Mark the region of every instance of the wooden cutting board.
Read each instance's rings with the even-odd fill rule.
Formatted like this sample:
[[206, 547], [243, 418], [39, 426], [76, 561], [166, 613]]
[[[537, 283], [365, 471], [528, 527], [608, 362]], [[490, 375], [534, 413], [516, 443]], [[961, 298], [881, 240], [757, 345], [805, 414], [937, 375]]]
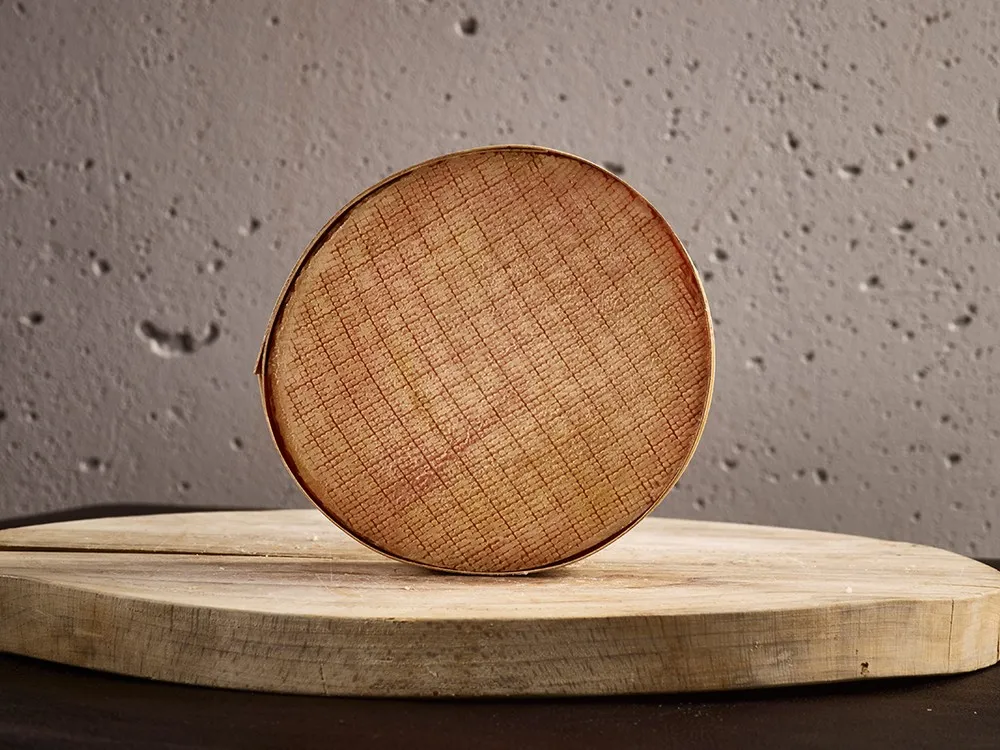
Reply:
[[123, 674], [201, 685], [293, 693], [369, 696], [485, 696], [586, 695], [709, 690], [968, 671], [996, 663], [1000, 649], [1000, 573], [975, 561], [936, 548], [819, 532], [648, 517], [623, 539], [575, 565], [527, 576], [476, 578], [440, 573], [393, 561], [357, 544], [314, 509], [186, 514], [77, 521], [0, 531], [0, 650]]

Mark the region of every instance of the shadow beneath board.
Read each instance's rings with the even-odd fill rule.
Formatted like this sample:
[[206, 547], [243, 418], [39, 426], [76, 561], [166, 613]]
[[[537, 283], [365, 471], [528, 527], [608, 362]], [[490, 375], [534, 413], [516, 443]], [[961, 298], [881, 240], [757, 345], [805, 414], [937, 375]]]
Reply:
[[1000, 688], [1000, 667], [961, 676], [883, 679], [851, 683], [700, 694], [627, 696], [601, 698], [433, 700], [333, 698], [255, 693], [184, 686], [110, 675], [16, 656], [0, 655], [0, 747], [128, 746], [151, 748], [295, 747], [476, 748], [480, 750], [541, 747], [550, 750], [607, 747], [646, 748], [841, 748], [932, 747], [995, 748], [1000, 726], [996, 697]]

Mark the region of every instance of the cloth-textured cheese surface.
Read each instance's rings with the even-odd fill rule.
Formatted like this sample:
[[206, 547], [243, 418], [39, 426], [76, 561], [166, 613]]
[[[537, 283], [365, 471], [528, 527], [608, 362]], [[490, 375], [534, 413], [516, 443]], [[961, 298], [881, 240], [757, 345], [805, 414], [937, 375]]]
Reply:
[[506, 572], [542, 568], [582, 555], [614, 537], [653, 507], [676, 481], [698, 441], [710, 398], [713, 364], [711, 328], [704, 296], [691, 264], [666, 222], [625, 182], [569, 155], [511, 147], [454, 155], [417, 167], [360, 198], [317, 242], [294, 278], [274, 320], [264, 368], [265, 403], [277, 443], [297, 481], [331, 518], [369, 545], [403, 559], [441, 568], [478, 572]]

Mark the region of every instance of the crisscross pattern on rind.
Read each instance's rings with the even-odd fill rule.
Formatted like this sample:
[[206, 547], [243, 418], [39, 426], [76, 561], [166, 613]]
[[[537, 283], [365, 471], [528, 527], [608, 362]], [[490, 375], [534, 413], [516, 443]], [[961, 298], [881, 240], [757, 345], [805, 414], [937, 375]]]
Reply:
[[318, 242], [302, 264], [274, 320], [264, 371], [265, 402], [275, 437], [289, 468], [316, 503], [350, 533], [383, 552], [428, 566], [474, 572], [502, 572], [537, 569], [573, 559], [611, 540], [652, 508], [676, 481], [696, 445], [708, 409], [713, 371], [711, 326], [703, 293], [689, 259], [664, 219], [624, 182], [586, 162], [558, 153], [512, 148], [463, 153], [420, 166], [363, 197]]

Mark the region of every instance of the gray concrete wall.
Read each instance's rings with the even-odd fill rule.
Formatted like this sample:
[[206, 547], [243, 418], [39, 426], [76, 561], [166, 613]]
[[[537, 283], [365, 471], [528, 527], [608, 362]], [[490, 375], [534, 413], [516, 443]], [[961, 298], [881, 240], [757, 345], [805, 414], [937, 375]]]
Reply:
[[690, 469], [658, 513], [829, 529], [940, 544], [965, 552], [1000, 555], [1000, 354], [996, 332], [1000, 318], [1000, 4], [990, 0], [621, 3], [388, 1], [321, 2], [0, 1], [0, 518], [107, 502], [304, 506], [269, 442], [251, 369], [272, 303], [300, 250], [333, 212], [356, 193], [392, 171], [443, 152], [494, 142], [541, 143], [614, 165], [670, 219], [706, 277], [718, 335], [718, 381], [709, 428]]

